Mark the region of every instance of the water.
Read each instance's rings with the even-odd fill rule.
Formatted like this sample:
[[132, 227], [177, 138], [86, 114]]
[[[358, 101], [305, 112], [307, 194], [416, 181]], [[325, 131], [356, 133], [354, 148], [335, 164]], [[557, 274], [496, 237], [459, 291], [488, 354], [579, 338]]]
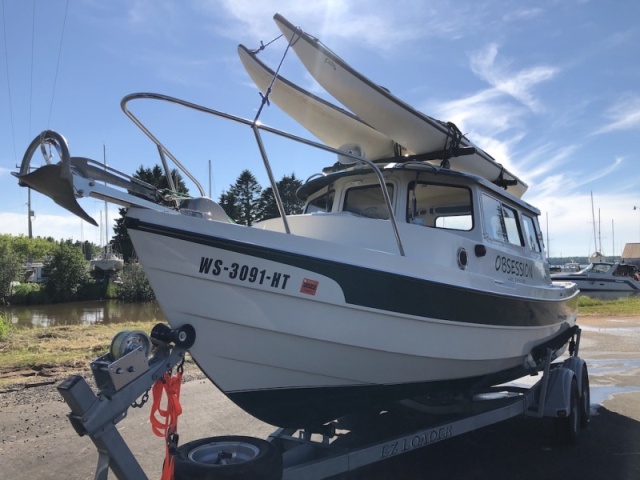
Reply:
[[156, 302], [125, 303], [114, 300], [105, 301], [96, 301], [28, 306], [13, 306], [5, 308], [6, 317], [18, 328], [45, 327], [64, 325], [86, 325], [98, 323], [118, 323], [130, 321], [148, 321], [167, 322]]

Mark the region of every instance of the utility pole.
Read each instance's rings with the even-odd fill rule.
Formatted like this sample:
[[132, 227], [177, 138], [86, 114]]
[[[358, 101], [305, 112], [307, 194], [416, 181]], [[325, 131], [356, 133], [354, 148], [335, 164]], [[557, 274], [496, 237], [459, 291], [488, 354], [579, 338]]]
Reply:
[[28, 190], [28, 238], [31, 239], [33, 238], [32, 229], [32, 217], [34, 212], [32, 211], [31, 206], [31, 190], [29, 187]]

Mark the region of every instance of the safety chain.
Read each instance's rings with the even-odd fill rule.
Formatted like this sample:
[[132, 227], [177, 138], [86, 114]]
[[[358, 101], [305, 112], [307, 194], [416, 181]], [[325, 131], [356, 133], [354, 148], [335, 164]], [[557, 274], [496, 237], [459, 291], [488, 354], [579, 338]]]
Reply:
[[[149, 399], [149, 393], [151, 389], [150, 387], [142, 396], [140, 402], [134, 401], [131, 405], [132, 408], [141, 408], [146, 404]], [[177, 367], [177, 373], [183, 374], [184, 370], [184, 367], [185, 359], [184, 356], [182, 360], [180, 363]], [[164, 381], [164, 377], [159, 380]]]
[[141, 408], [146, 404], [149, 399], [149, 393], [151, 389], [148, 389], [142, 396], [140, 402], [134, 401], [131, 405], [132, 408]]
[[185, 356], [184, 358], [184, 354], [181, 361], [178, 365], [176, 369], [177, 373], [182, 374], [183, 374], [184, 370]]

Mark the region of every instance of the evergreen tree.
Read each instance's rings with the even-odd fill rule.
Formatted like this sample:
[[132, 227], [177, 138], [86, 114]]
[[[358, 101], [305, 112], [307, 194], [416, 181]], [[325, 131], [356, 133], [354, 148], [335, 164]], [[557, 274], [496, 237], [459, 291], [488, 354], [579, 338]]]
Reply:
[[237, 200], [232, 190], [228, 192], [224, 192], [220, 195], [218, 203], [223, 209], [229, 218], [233, 219], [234, 221], [239, 218], [240, 214], [237, 203]]
[[[127, 210], [126, 208], [119, 209], [120, 217], [116, 222], [114, 229], [114, 234], [111, 243], [116, 251], [122, 254], [125, 262], [128, 263], [135, 257], [135, 252], [126, 228], [124, 225], [124, 220]], [[157, 164], [150, 168], [145, 168], [141, 165], [132, 176], [160, 189], [169, 189], [169, 182], [162, 168]], [[184, 195], [189, 195], [188, 189], [181, 175], [176, 169], [171, 169], [170, 174], [177, 192]], [[136, 193], [130, 192], [134, 195]]]
[[[250, 226], [255, 222], [258, 215], [258, 203], [262, 189], [255, 177], [249, 170], [243, 170], [233, 186], [232, 186], [224, 199], [221, 198], [221, 204], [228, 216], [238, 223], [245, 225]], [[227, 209], [223, 206], [227, 203]]]
[[[303, 183], [296, 178], [294, 172], [290, 176], [284, 175], [277, 185], [286, 215], [302, 213], [304, 203], [297, 198], [296, 193], [299, 188]], [[280, 213], [271, 186], [263, 190], [258, 203], [258, 217], [256, 221], [267, 220], [267, 219], [280, 217]]]

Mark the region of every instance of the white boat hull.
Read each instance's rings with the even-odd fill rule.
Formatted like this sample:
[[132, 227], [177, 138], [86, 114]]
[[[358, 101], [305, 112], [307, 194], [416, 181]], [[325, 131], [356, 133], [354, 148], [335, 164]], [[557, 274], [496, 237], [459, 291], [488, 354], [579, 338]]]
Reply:
[[99, 259], [95, 260], [92, 260], [91, 263], [92, 268], [107, 272], [116, 271], [122, 270], [124, 266], [124, 261], [121, 259]]
[[613, 299], [640, 294], [640, 274], [636, 266], [618, 262], [614, 263], [604, 262], [592, 262], [586, 269], [576, 272], [554, 274], [550, 276], [556, 281], [572, 282], [576, 284], [582, 294], [596, 298], [605, 299]]
[[[174, 328], [187, 323], [196, 328], [197, 337], [190, 353], [205, 373], [228, 396], [257, 417], [282, 427], [326, 422], [367, 399], [402, 398], [431, 391], [469, 388], [493, 375], [501, 382], [525, 374], [524, 366], [533, 348], [575, 325], [575, 315], [560, 305], [541, 303], [545, 312], [558, 308], [553, 320], [525, 325], [503, 315], [499, 321], [482, 314], [481, 299], [495, 304], [495, 317], [501, 317], [500, 310], [523, 301], [494, 297], [448, 285], [433, 286], [452, 295], [448, 310], [461, 309], [462, 298], [478, 305], [458, 314], [478, 310], [479, 316], [462, 321], [407, 313], [428, 299], [428, 292], [404, 313], [355, 303], [340, 281], [321, 273], [323, 264], [331, 263], [334, 269], [355, 270], [367, 268], [348, 262], [348, 253], [336, 253], [336, 245], [301, 237], [218, 222], [207, 222], [182, 216], [132, 209], [128, 215], [141, 221], [129, 225], [130, 235], [165, 315]], [[389, 253], [370, 251], [371, 265], [383, 257], [388, 264]], [[389, 299], [401, 296], [390, 283], [388, 290]], [[401, 272], [404, 257], [392, 256]], [[316, 258], [306, 257], [301, 252], [312, 250]], [[355, 281], [366, 277], [366, 272], [353, 277]], [[308, 270], [294, 265], [308, 263]], [[384, 388], [380, 395], [369, 393]]]

